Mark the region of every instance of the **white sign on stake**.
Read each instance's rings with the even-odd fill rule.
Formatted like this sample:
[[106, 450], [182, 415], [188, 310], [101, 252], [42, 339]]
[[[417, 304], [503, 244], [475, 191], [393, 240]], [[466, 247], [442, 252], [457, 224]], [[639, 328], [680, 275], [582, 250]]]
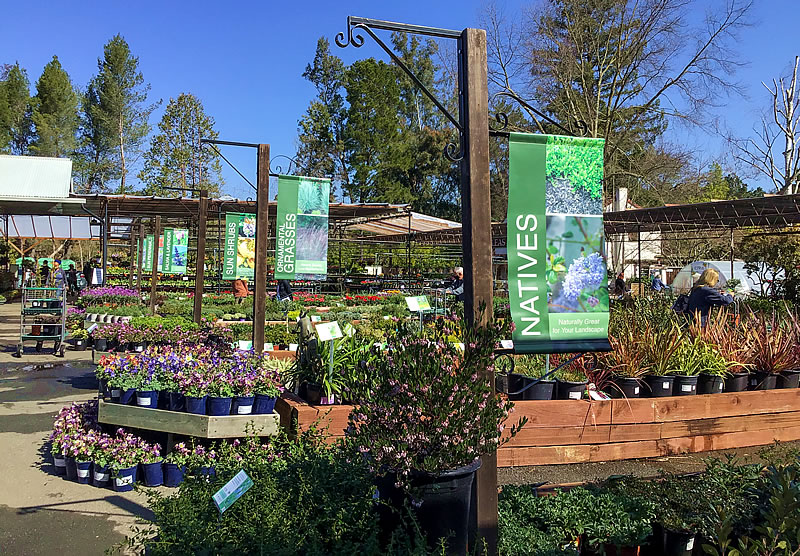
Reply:
[[328, 341], [340, 338], [344, 335], [343, 334], [337, 321], [333, 321], [331, 322], [319, 323], [315, 325], [318, 336], [320, 341]]

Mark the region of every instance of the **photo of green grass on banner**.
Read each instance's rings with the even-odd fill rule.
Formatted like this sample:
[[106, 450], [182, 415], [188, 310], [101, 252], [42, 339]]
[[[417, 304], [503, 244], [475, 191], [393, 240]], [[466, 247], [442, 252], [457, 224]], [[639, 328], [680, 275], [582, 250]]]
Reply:
[[507, 229], [508, 237], [509, 293], [514, 330], [513, 335], [515, 349], [519, 352], [555, 353], [605, 350], [609, 348], [607, 335], [609, 303], [602, 216], [603, 166], [603, 139], [511, 133], [509, 145], [509, 196]]

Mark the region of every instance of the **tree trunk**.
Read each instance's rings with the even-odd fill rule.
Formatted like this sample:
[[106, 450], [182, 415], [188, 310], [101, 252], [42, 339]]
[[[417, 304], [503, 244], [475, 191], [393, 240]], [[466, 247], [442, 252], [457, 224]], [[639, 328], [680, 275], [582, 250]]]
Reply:
[[119, 145], [120, 150], [121, 172], [121, 176], [120, 189], [122, 193], [125, 193], [126, 177], [126, 164], [124, 146], [123, 119], [122, 113], [120, 115], [118, 123]]

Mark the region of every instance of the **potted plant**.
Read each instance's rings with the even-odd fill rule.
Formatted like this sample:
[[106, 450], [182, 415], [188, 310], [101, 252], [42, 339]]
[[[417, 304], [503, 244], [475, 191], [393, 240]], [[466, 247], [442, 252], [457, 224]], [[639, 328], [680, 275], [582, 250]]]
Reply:
[[515, 372], [508, 375], [508, 385], [509, 399], [514, 401], [523, 400], [552, 400], [555, 394], [556, 384], [554, 379], [544, 376], [547, 374], [544, 355], [521, 355], [515, 357], [514, 368]]
[[182, 482], [186, 472], [187, 462], [191, 453], [184, 443], [178, 443], [173, 446], [172, 451], [165, 456], [163, 470], [164, 475], [163, 480], [164, 486], [171, 487], [177, 487]]
[[644, 378], [647, 388], [645, 392], [651, 397], [673, 396], [675, 376], [671, 375], [676, 371], [675, 364], [675, 356], [682, 342], [681, 332], [676, 323], [672, 322], [667, 325], [657, 326], [648, 322], [641, 336], [642, 340], [639, 345], [645, 354], [645, 361], [648, 371]]
[[159, 444], [149, 444], [142, 442], [139, 447], [140, 453], [140, 461], [143, 472], [145, 485], [151, 487], [161, 486], [164, 480], [163, 469], [163, 459], [161, 455], [161, 448]]
[[753, 314], [747, 319], [745, 340], [749, 348], [750, 360], [754, 372], [750, 379], [749, 390], [767, 390], [776, 388], [778, 374], [795, 368], [795, 337], [791, 330], [774, 312], [771, 316]]
[[118, 403], [127, 405], [134, 401], [136, 391], [142, 384], [142, 377], [133, 363], [126, 366], [124, 362], [117, 367], [117, 371], [109, 375], [108, 382], [108, 386], [112, 394], [112, 401], [115, 397], [115, 391], [119, 393]]
[[[163, 387], [160, 381], [159, 372], [158, 374], [154, 368], [150, 368], [146, 371], [140, 372], [141, 380], [136, 391], [136, 405], [142, 407], [156, 409], [158, 405], [159, 393]], [[142, 363], [148, 364], [152, 362], [152, 358], [146, 358]]]
[[92, 484], [100, 489], [108, 486], [110, 479], [110, 464], [113, 457], [110, 449], [113, 443], [112, 437], [103, 433], [99, 433], [95, 441], [91, 456], [92, 462]]
[[216, 471], [217, 455], [215, 449], [208, 449], [199, 444], [194, 446], [190, 453], [186, 457], [186, 465], [187, 471], [196, 475], [210, 479], [216, 476]]
[[625, 326], [620, 333], [608, 336], [611, 347], [611, 351], [601, 354], [600, 359], [601, 366], [611, 370], [612, 378], [603, 390], [612, 397], [619, 398], [638, 398], [642, 393], [642, 380], [648, 369], [645, 363], [645, 353], [641, 346], [637, 335], [630, 326]]
[[379, 496], [390, 503], [411, 505], [422, 530], [432, 546], [442, 537], [448, 537], [448, 552], [462, 555], [466, 550], [467, 528], [473, 478], [480, 464], [479, 455], [492, 453], [521, 427], [524, 421], [511, 428], [510, 434], [503, 434], [505, 422], [513, 404], [494, 394], [486, 377], [493, 369], [495, 345], [507, 330], [495, 323], [463, 332], [464, 351], [450, 341], [449, 323], [441, 320], [423, 334], [401, 330], [388, 343], [387, 351], [370, 364], [370, 372], [380, 378], [372, 392], [350, 415], [346, 438], [349, 444], [365, 458], [378, 477]]
[[213, 416], [222, 416], [231, 414], [232, 398], [234, 392], [233, 385], [233, 375], [226, 369], [219, 372], [214, 373], [208, 384], [207, 391], [207, 414]]
[[[581, 356], [567, 364], [563, 367], [554, 373], [556, 378], [556, 399], [582, 399], [587, 390], [588, 383], [587, 374], [592, 371], [587, 367], [589, 363]], [[573, 354], [550, 355], [550, 364], [552, 369], [562, 365], [574, 356]]]
[[[724, 392], [737, 392], [746, 390], [750, 373], [748, 369], [749, 353], [741, 324], [731, 324], [723, 311], [711, 312], [704, 328], [697, 323], [690, 328], [692, 335], [702, 335], [715, 349], [726, 363], [726, 369], [723, 373], [720, 369], [703, 372], [714, 377], [721, 377]], [[698, 381], [698, 393], [710, 393], [718, 391], [718, 382], [721, 378], [704, 379], [702, 372]]]
[[202, 369], [193, 369], [189, 370], [180, 371], [176, 376], [181, 392], [184, 396], [184, 402], [186, 413], [206, 415], [206, 410], [207, 394], [209, 383], [208, 379]]
[[87, 346], [87, 342], [89, 337], [89, 334], [86, 329], [82, 328], [75, 328], [69, 333], [74, 342], [74, 349], [77, 351], [85, 351]]
[[108, 465], [113, 481], [113, 487], [116, 492], [125, 492], [133, 490], [133, 486], [136, 481], [138, 464], [141, 458], [142, 453], [141, 446], [142, 440], [120, 428], [117, 432], [117, 436], [113, 441], [111, 447], [112, 457]]

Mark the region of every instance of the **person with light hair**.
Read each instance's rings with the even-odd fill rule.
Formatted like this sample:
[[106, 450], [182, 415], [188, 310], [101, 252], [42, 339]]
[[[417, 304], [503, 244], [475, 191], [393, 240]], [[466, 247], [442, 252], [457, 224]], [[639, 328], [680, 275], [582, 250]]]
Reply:
[[694, 317], [698, 312], [701, 320], [701, 326], [705, 327], [710, 311], [713, 306], [726, 306], [732, 303], [734, 300], [733, 296], [728, 293], [720, 292], [716, 287], [719, 281], [719, 274], [717, 270], [708, 267], [700, 276], [692, 288], [689, 298], [687, 312]]
[[464, 285], [463, 276], [464, 274], [463, 267], [457, 267], [453, 269], [454, 278], [451, 283], [445, 291], [448, 293], [455, 295], [456, 301], [464, 301]]

